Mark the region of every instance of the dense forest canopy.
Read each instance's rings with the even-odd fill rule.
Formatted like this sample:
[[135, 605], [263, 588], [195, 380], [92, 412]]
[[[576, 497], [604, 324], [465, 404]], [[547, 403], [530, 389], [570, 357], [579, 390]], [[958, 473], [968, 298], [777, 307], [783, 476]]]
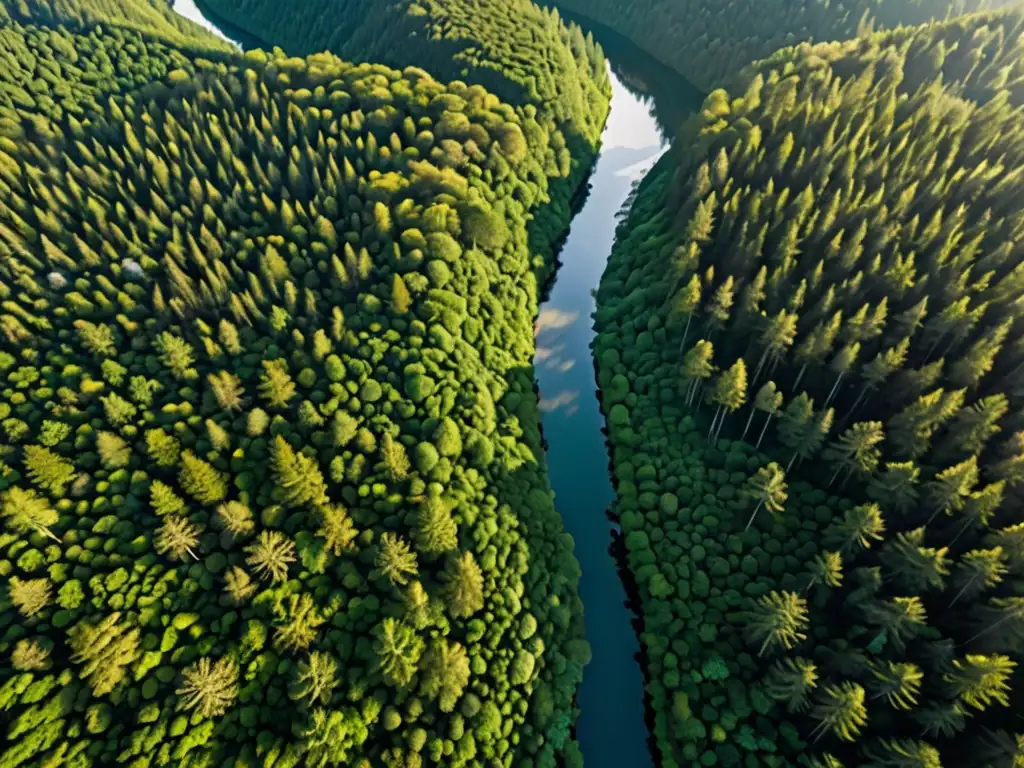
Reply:
[[212, 49], [229, 50], [228, 44], [202, 27], [174, 12], [167, 0], [46, 0], [4, 0], [0, 5], [0, 19], [50, 27], [64, 26], [88, 31], [97, 25], [108, 24], [162, 38], [166, 42], [192, 49]]
[[2, 765], [421, 765], [579, 765], [579, 749], [570, 737], [575, 689], [588, 656], [577, 589], [579, 571], [546, 479], [532, 371], [536, 295], [554, 254], [535, 248], [536, 222], [545, 215], [554, 139], [532, 104], [507, 105], [479, 84], [440, 83], [421, 69], [347, 64], [330, 55], [240, 54], [197, 37], [178, 47], [178, 33], [141, 11], [124, 27], [103, 16], [114, 4], [96, 1], [70, 7], [7, 3], [0, 38], [6, 65], [0, 71], [0, 570], [8, 586], [0, 615], [0, 721], [4, 730]]
[[637, 191], [598, 294], [595, 348], [630, 568], [639, 584], [657, 742], [664, 765], [739, 765], [1010, 766], [1024, 760], [1024, 671], [1024, 535], [1020, 497], [1024, 456], [1022, 271], [1024, 136], [1020, 13], [1001, 12], [872, 35], [844, 43], [797, 46], [752, 65], [711, 96]]
[[566, 232], [574, 197], [591, 166], [607, 114], [611, 88], [600, 46], [576, 26], [566, 26], [555, 13], [543, 10], [529, 0], [411, 0], [359, 2], [352, 0], [309, 0], [298, 13], [295, 7], [270, 0], [212, 0], [207, 4], [215, 14], [254, 36], [298, 54], [328, 50], [346, 59], [376, 61], [396, 67], [420, 66], [440, 78], [479, 84], [516, 107], [523, 118], [539, 127], [534, 148], [544, 159], [544, 172], [552, 181], [548, 189], [549, 201], [529, 223], [533, 250], [548, 257]]
[[820, 42], [852, 38], [870, 26], [894, 27], [919, 24], [953, 15], [994, 8], [1008, 3], [1004, 0], [851, 0], [842, 3], [831, 0], [797, 0], [775, 3], [740, 0], [736, 2], [707, 2], [703, 0], [542, 0], [546, 3], [588, 17], [621, 33], [677, 71], [690, 82], [707, 91], [717, 86], [743, 66], [768, 56], [778, 49], [804, 41]]

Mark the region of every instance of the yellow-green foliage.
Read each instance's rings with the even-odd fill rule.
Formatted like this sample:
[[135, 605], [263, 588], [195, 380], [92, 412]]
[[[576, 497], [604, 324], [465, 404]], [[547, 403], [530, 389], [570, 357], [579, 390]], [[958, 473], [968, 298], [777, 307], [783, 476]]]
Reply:
[[[0, 70], [5, 95], [20, 87], [33, 102], [8, 104], [0, 147], [0, 571], [7, 588], [0, 639], [1, 765], [289, 765], [554, 764], [571, 741], [572, 701], [586, 658], [576, 564], [545, 475], [532, 371], [538, 266], [552, 255], [530, 247], [527, 222], [545, 203], [549, 136], [533, 119], [476, 85], [439, 83], [420, 69], [347, 64], [326, 53], [305, 58], [259, 52], [203, 58], [138, 30], [83, 25], [66, 32], [6, 22], [0, 32], [10, 49], [39, 57], [25, 68]], [[38, 82], [22, 72], [52, 72]], [[69, 47], [79, 58], [58, 63]]]

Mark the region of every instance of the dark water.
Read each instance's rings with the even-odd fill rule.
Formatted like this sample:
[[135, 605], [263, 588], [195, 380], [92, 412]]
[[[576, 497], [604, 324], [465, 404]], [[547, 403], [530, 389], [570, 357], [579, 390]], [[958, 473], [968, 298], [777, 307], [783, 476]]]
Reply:
[[[645, 721], [643, 678], [638, 660], [639, 646], [618, 568], [609, 550], [615, 525], [605, 515], [614, 495], [608, 471], [608, 459], [591, 355], [593, 297], [613, 245], [616, 217], [632, 187], [666, 149], [668, 140], [685, 117], [700, 105], [702, 96], [672, 71], [609, 30], [591, 27], [579, 20], [603, 46], [611, 67], [613, 92], [610, 116], [602, 137], [602, 149], [590, 181], [590, 193], [575, 219], [560, 256], [561, 268], [539, 316], [536, 361], [550, 478], [556, 494], [556, 505], [576, 543], [576, 551], [583, 573], [580, 590], [585, 605], [587, 636], [594, 652], [577, 697], [581, 712], [576, 731], [588, 768], [647, 768], [653, 764]], [[245, 48], [253, 47], [254, 40], [204, 18], [194, 0], [174, 0], [175, 10]]]

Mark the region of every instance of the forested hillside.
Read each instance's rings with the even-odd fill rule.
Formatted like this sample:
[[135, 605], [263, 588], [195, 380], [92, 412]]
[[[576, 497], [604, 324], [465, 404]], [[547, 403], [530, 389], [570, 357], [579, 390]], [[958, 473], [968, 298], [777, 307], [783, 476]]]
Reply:
[[827, 0], [799, 0], [777, 4], [740, 0], [736, 2], [708, 2], [698, 0], [542, 0], [546, 3], [586, 17], [612, 28], [675, 69], [690, 82], [708, 92], [748, 63], [768, 56], [780, 48], [804, 41], [831, 41], [851, 38], [872, 25], [888, 27], [918, 24], [952, 15], [994, 8], [1007, 4], [1006, 0], [851, 0], [844, 3]]
[[3, 0], [0, 4], [0, 20], [17, 21], [28, 24], [43, 24], [50, 27], [62, 25], [87, 31], [99, 24], [108, 24], [158, 37], [166, 42], [192, 49], [229, 49], [229, 45], [206, 30], [174, 12], [166, 0], [49, 0]]
[[348, 60], [381, 62], [397, 68], [419, 66], [442, 80], [459, 80], [481, 85], [521, 110], [547, 132], [544, 172], [555, 182], [550, 187], [551, 202], [540, 210], [530, 229], [535, 250], [548, 257], [568, 227], [572, 198], [591, 167], [607, 113], [610, 87], [601, 49], [577, 27], [564, 25], [556, 14], [543, 10], [529, 0], [308, 0], [298, 12], [294, 6], [274, 0], [210, 0], [206, 4], [217, 15], [255, 36], [298, 55], [328, 50]]
[[222, 50], [200, 55], [152, 22], [124, 26], [11, 1], [2, 28], [0, 175], [0, 566], [6, 588], [0, 608], [0, 765], [256, 765], [260, 766], [579, 765], [579, 749], [570, 738], [575, 689], [589, 655], [576, 588], [580, 574], [545, 477], [532, 370], [538, 257], [527, 222], [544, 200], [551, 138], [529, 107], [515, 109], [477, 85], [439, 83], [421, 69], [348, 64], [326, 54], [303, 58]]
[[597, 297], [595, 350], [629, 566], [638, 584], [657, 741], [664, 765], [1012, 766], [1024, 759], [1024, 575], [1022, 330], [1024, 201], [1018, 190], [1024, 167], [1021, 15], [1001, 12], [821, 46], [801, 45], [753, 65], [710, 97], [636, 194]]

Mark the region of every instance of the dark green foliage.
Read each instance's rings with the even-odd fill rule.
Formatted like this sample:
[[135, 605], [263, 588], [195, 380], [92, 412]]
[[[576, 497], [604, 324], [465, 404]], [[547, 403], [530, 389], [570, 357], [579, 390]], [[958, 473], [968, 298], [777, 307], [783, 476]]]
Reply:
[[[1024, 611], [1021, 517], [1023, 314], [1020, 257], [1024, 203], [1016, 182], [1024, 171], [1024, 17], [1001, 11], [867, 36], [846, 42], [784, 49], [736, 74], [681, 130], [674, 147], [640, 184], [598, 292], [594, 349], [618, 487], [617, 510], [641, 604], [657, 741], [665, 764], [693, 764], [723, 740], [737, 746], [749, 764], [780, 765], [816, 758], [826, 765], [971, 765], [994, 738], [1012, 755], [1023, 701]], [[702, 672], [711, 658], [725, 658], [732, 674], [723, 684]]]

